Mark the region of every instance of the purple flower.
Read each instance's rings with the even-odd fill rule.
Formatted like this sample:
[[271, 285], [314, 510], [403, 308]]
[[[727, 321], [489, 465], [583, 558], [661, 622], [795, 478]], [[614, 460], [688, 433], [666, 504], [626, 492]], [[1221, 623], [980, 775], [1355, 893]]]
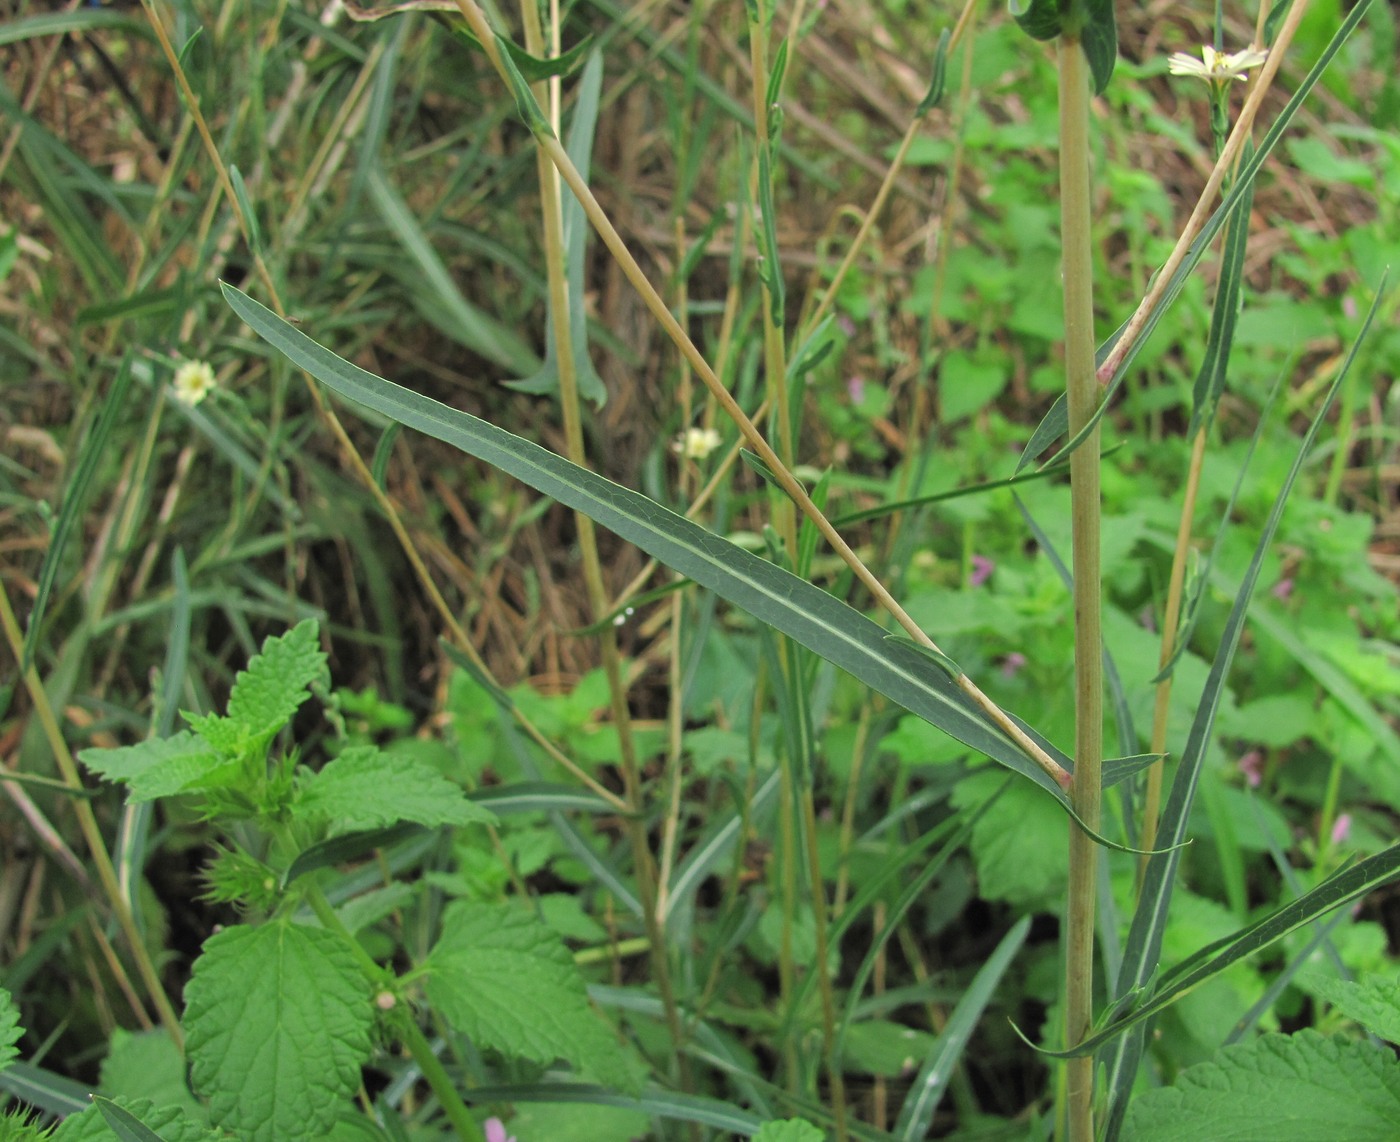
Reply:
[[1330, 836], [1333, 845], [1340, 845], [1348, 839], [1352, 823], [1351, 814], [1343, 812], [1336, 819], [1333, 825]]
[[499, 1118], [491, 1117], [484, 1122], [483, 1127], [486, 1142], [516, 1142], [515, 1138], [507, 1135], [505, 1126]]
[[1278, 581], [1272, 589], [1270, 593], [1277, 599], [1281, 601], [1287, 601], [1291, 596], [1294, 586], [1294, 580], [1290, 577], [1284, 577]]
[[972, 568], [969, 583], [971, 587], [976, 588], [985, 584], [992, 574], [995, 568], [995, 562], [981, 555], [973, 555], [971, 560]]
[[847, 381], [846, 386], [849, 398], [853, 403], [858, 404], [863, 402], [865, 395], [865, 382], [863, 377], [859, 376], [851, 376]]
[[[837, 317], [837, 325], [845, 336], [849, 338], [856, 333], [857, 327], [855, 323], [849, 316], [843, 314]], [[824, 0], [819, 4], [819, 8], [824, 8], [825, 4]]]
[[1238, 760], [1237, 767], [1244, 776], [1250, 788], [1258, 788], [1262, 781], [1262, 767], [1264, 759], [1262, 752], [1258, 750], [1250, 750]]
[[1143, 608], [1138, 617], [1141, 626], [1145, 629], [1155, 633], [1157, 629], [1155, 615], [1150, 605]]
[[1001, 668], [1002, 677], [1009, 679], [1013, 678], [1027, 663], [1026, 657], [1019, 652], [1011, 652], [1004, 658]]

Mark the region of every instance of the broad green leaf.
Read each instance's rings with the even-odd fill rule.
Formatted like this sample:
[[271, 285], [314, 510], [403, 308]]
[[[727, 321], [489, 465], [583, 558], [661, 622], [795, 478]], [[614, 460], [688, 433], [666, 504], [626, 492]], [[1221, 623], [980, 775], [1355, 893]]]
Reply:
[[323, 1135], [360, 1083], [361, 1068], [369, 1056], [374, 1012], [370, 985], [349, 947], [329, 931], [280, 921], [256, 926], [233, 926], [207, 939], [185, 992], [187, 1051], [195, 1091], [208, 1099], [213, 1122], [248, 1142], [275, 1142]]
[[188, 1116], [182, 1108], [159, 1106], [145, 1098], [99, 1099], [86, 1109], [65, 1119], [52, 1135], [52, 1142], [175, 1142], [222, 1142], [224, 1136]]
[[753, 1136], [754, 1142], [823, 1142], [825, 1136], [822, 1131], [804, 1119], [796, 1118], [783, 1120], [766, 1121]]
[[1400, 1135], [1400, 1065], [1392, 1051], [1339, 1036], [1331, 1039], [1307, 1029], [1295, 1035], [1268, 1034], [1252, 1042], [1225, 1048], [1211, 1061], [1187, 1068], [1172, 1086], [1145, 1092], [1134, 1099], [1123, 1134], [1133, 1142], [1258, 1142], [1391, 1142]]
[[328, 820], [333, 835], [384, 828], [404, 821], [431, 827], [496, 822], [496, 815], [467, 798], [462, 790], [427, 763], [408, 758], [387, 756], [374, 745], [348, 748], [317, 772], [302, 779], [300, 795], [293, 804], [294, 818]]
[[101, 1066], [101, 1089], [106, 1095], [127, 1099], [148, 1099], [157, 1106], [179, 1108], [196, 1121], [207, 1121], [207, 1113], [189, 1089], [183, 1056], [167, 1032], [162, 1029], [134, 1033], [119, 1029], [113, 1033], [108, 1053]]
[[1034, 39], [1044, 41], [1056, 38], [1063, 30], [1063, 0], [1010, 0], [1010, 9], [1019, 27]]
[[1309, 977], [1306, 985], [1313, 993], [1329, 1002], [1348, 1018], [1353, 1020], [1378, 1037], [1392, 1043], [1400, 1043], [1400, 983], [1395, 980], [1370, 978], [1361, 983], [1337, 979]]
[[125, 782], [128, 787], [130, 801], [141, 802], [182, 793], [220, 788], [235, 780], [241, 771], [239, 763], [214, 750], [199, 736], [187, 730], [166, 738], [149, 739], [131, 746], [114, 748], [91, 748], [80, 751], [77, 758], [90, 770], [111, 781]]
[[19, 1053], [15, 1046], [25, 1033], [19, 1022], [20, 1016], [19, 1011], [11, 995], [7, 990], [0, 988], [0, 1071], [6, 1069], [18, 1057]]
[[589, 1004], [583, 978], [571, 955], [557, 935], [530, 913], [511, 905], [458, 901], [447, 908], [441, 936], [425, 962], [425, 995], [453, 1028], [469, 1036], [479, 1047], [546, 1065], [563, 1058], [581, 1073], [614, 1086], [629, 1085], [622, 1054], [611, 1030]]
[[261, 652], [250, 660], [247, 668], [236, 675], [228, 705], [227, 717], [242, 729], [250, 741], [265, 744], [280, 731], [309, 696], [312, 684], [319, 681], [329, 685], [326, 656], [320, 647], [318, 623], [308, 618], [282, 636], [267, 638]]
[[[274, 347], [339, 394], [472, 454], [595, 520], [666, 564], [844, 669], [869, 686], [973, 748], [1036, 782], [1068, 810], [1064, 791], [982, 715], [950, 679], [919, 654], [889, 642], [882, 627], [823, 590], [746, 551], [638, 493], [612, 483], [502, 429], [350, 365], [236, 289], [224, 285], [224, 295], [235, 312]], [[1068, 770], [1071, 762], [1052, 747], [1051, 756]]]

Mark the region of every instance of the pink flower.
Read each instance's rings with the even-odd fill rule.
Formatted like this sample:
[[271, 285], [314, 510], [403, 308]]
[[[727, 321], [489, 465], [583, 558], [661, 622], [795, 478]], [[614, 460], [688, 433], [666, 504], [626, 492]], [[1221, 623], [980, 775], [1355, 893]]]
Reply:
[[1244, 776], [1250, 788], [1258, 788], [1262, 781], [1262, 767], [1264, 759], [1261, 750], [1250, 750], [1237, 761], [1237, 768]]
[[507, 1135], [505, 1126], [499, 1118], [491, 1117], [484, 1122], [483, 1127], [486, 1142], [516, 1142], [515, 1138]]
[[[839, 328], [846, 337], [853, 337], [857, 330], [855, 322], [848, 316], [843, 314], [837, 317], [837, 324]], [[819, 4], [819, 8], [824, 8], [825, 4], [824, 0], [823, 3]]]
[[1333, 845], [1339, 845], [1345, 842], [1349, 835], [1352, 823], [1351, 815], [1345, 812], [1338, 815], [1333, 825], [1330, 836]]
[[858, 404], [863, 402], [865, 395], [865, 382], [863, 377], [857, 376], [851, 376], [847, 381], [846, 386], [849, 398], [853, 403]]
[[995, 562], [981, 555], [972, 555], [972, 568], [969, 583], [971, 587], [976, 588], [985, 584], [992, 574], [995, 568]]
[[1027, 660], [1025, 656], [1019, 652], [1011, 652], [1004, 658], [1001, 668], [1003, 678], [1012, 679], [1026, 664]]
[[1270, 593], [1277, 599], [1281, 601], [1287, 601], [1291, 596], [1294, 586], [1294, 580], [1290, 577], [1286, 577], [1279, 580], [1279, 582], [1272, 588]]

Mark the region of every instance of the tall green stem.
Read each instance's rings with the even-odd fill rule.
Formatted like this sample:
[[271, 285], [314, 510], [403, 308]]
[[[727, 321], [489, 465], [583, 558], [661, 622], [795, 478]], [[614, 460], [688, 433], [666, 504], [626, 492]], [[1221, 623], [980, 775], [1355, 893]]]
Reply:
[[[1064, 36], [1059, 44], [1061, 209], [1066, 339], [1066, 384], [1070, 435], [1079, 434], [1097, 410], [1101, 392], [1095, 375], [1090, 217], [1089, 77], [1086, 59], [1078, 39]], [[1100, 828], [1102, 744], [1102, 686], [1100, 544], [1099, 430], [1095, 428], [1071, 458], [1075, 641], [1075, 766], [1071, 792], [1073, 807], [1090, 831]], [[1098, 851], [1084, 829], [1071, 829], [1066, 954], [1066, 1044], [1073, 1047], [1086, 1037], [1092, 1024], [1093, 967]], [[1066, 1115], [1070, 1142], [1093, 1142], [1093, 1056], [1068, 1062]]]

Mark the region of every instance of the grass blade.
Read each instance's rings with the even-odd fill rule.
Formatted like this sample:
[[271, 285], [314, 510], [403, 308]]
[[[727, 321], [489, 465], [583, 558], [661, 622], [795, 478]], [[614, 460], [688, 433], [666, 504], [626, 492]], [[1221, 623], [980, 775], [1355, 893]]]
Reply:
[[946, 1090], [954, 1068], [981, 1016], [1029, 931], [1032, 917], [1027, 915], [1022, 917], [1002, 939], [993, 953], [978, 971], [961, 998], [925, 1059], [901, 1108], [893, 1134], [904, 1142], [915, 1142], [926, 1137], [933, 1115]]

